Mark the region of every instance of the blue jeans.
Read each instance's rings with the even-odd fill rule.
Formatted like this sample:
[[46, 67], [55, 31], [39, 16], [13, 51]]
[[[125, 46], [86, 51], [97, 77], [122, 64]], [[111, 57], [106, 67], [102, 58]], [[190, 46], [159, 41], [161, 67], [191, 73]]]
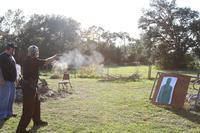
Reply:
[[15, 99], [15, 87], [14, 82], [6, 81], [5, 80], [5, 85], [4, 87], [0, 86], [0, 119], [3, 119], [8, 117], [12, 115], [13, 113], [13, 106]]

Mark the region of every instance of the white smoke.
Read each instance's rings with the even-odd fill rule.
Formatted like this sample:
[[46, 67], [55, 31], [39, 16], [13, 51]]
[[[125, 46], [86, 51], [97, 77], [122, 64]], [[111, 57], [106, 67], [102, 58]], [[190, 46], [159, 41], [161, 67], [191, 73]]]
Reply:
[[68, 71], [66, 70], [70, 68], [74, 69], [78, 69], [83, 66], [90, 66], [96, 64], [101, 64], [104, 60], [103, 56], [98, 52], [94, 50], [90, 53], [93, 53], [89, 56], [81, 53], [78, 49], [74, 49], [74, 50], [67, 53], [65, 53], [61, 56], [59, 60], [52, 63], [53, 65], [54, 72], [55, 71], [59, 72], [63, 72]]

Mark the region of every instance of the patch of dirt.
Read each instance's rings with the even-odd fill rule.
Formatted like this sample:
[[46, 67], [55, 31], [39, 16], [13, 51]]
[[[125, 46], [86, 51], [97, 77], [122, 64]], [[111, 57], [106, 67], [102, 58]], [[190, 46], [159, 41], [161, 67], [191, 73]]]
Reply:
[[[48, 86], [42, 86], [38, 88], [38, 93], [40, 97], [40, 101], [43, 102], [44, 102], [50, 99], [54, 99], [65, 98], [67, 96], [71, 95], [73, 93], [72, 89], [66, 88], [68, 89], [61, 89], [57, 91], [53, 90], [48, 88]], [[23, 98], [22, 89], [17, 89], [16, 92], [16, 97], [15, 102], [20, 103], [22, 102]]]
[[139, 73], [134, 73], [136, 74], [133, 74], [129, 76], [114, 75], [105, 75], [105, 77], [101, 80], [99, 80], [105, 82], [108, 81], [127, 81], [125, 82], [130, 81], [134, 81], [139, 80], [141, 76], [140, 77]]

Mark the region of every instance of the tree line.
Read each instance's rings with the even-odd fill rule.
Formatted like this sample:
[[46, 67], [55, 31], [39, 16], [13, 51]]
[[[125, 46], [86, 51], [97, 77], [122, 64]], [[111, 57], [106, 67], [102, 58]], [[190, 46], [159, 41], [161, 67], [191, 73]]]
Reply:
[[143, 9], [143, 15], [139, 18], [138, 26], [142, 31], [140, 39], [136, 39], [132, 37], [126, 32], [111, 32], [98, 26], [92, 26], [87, 29], [80, 29], [81, 24], [75, 20], [61, 15], [44, 15], [34, 14], [29, 17], [25, 16], [22, 10], [9, 10], [2, 16], [0, 16], [0, 30], [4, 31], [7, 35], [0, 38], [0, 48], [1, 52], [4, 50], [7, 43], [12, 42], [18, 46], [15, 56], [16, 60], [19, 64], [22, 64], [23, 60], [27, 53], [27, 47], [34, 44], [38, 46], [40, 50], [40, 56], [43, 58], [48, 57], [56, 53], [64, 53], [76, 49], [87, 55], [91, 55], [91, 48], [92, 48], [101, 53], [104, 57], [104, 65], [110, 65], [114, 64], [121, 65], [155, 64], [164, 69], [183, 69], [188, 67], [188, 64], [192, 64], [194, 61], [194, 55], [198, 57], [200, 56], [200, 30], [200, 21], [199, 12], [193, 10], [189, 8], [183, 8], [177, 7], [175, 0], [169, 2], [165, 0], [151, 0], [149, 9]]
[[151, 62], [157, 62], [161, 68], [168, 69], [185, 69], [191, 65], [195, 65], [194, 62], [194, 55], [198, 58], [200, 57], [200, 30], [199, 32], [200, 26], [200, 19], [199, 12], [195, 11], [190, 8], [184, 7], [186, 8], [177, 7], [176, 0], [169, 2], [165, 0], [151, 0], [150, 5], [150, 9], [144, 10], [139, 22], [139, 26], [143, 31], [141, 39], [148, 50], [149, 56], [151, 58]]

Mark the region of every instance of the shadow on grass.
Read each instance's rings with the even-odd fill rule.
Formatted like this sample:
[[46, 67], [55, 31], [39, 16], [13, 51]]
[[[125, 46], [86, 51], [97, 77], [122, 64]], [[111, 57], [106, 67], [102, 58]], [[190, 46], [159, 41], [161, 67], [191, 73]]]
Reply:
[[142, 82], [142, 79], [130, 80], [122, 80], [118, 79], [110, 80], [108, 78], [108, 81], [105, 77], [104, 79], [97, 80], [100, 82], [104, 82], [117, 83], [122, 83], [135, 82]]
[[1, 129], [6, 121], [7, 120], [2, 119], [4, 120], [0, 120], [0, 129]]
[[154, 80], [156, 79], [152, 77], [150, 78], [145, 78], [148, 80]]
[[38, 129], [44, 127], [42, 126], [37, 127], [33, 126], [29, 131], [32, 133], [37, 133], [37, 131]]
[[190, 75], [197, 75], [198, 71], [196, 70], [191, 71], [185, 70], [163, 70], [164, 72], [169, 73], [176, 73]]
[[164, 107], [164, 109], [168, 110], [178, 115], [183, 118], [185, 118], [192, 122], [199, 124], [200, 124], [200, 113], [198, 112], [193, 112], [183, 109], [176, 109], [168, 107]]
[[32, 133], [37, 133], [37, 130], [40, 129], [33, 126], [29, 131]]

